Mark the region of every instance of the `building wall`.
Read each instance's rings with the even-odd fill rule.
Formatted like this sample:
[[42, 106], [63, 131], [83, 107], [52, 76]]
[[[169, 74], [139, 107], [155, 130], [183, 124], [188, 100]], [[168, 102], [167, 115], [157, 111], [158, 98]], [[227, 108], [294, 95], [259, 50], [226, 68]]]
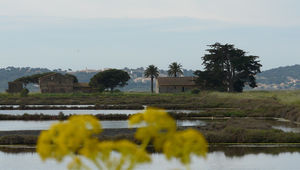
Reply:
[[46, 76], [40, 78], [40, 83], [39, 81], [41, 93], [71, 93], [73, 92], [73, 88], [74, 82], [73, 78], [64, 76], [59, 74], [55, 74]]
[[74, 91], [73, 89], [74, 92], [87, 93], [93, 93], [98, 92], [98, 90], [90, 87], [74, 87]]
[[21, 82], [8, 82], [8, 87], [7, 92], [10, 93], [18, 93], [22, 91], [23, 89], [23, 83]]
[[157, 86], [156, 91], [156, 93], [177, 93], [186, 92], [191, 90], [195, 88], [197, 88], [197, 86]]

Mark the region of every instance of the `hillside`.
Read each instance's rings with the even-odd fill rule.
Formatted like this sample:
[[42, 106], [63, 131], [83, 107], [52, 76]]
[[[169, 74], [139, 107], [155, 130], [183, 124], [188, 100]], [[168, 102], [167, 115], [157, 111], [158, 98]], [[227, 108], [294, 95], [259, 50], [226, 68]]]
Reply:
[[265, 71], [264, 71], [258, 75], [257, 76], [257, 80], [259, 87], [255, 89], [259, 89], [273, 90], [284, 89], [299, 89], [300, 87], [300, 65], [295, 65], [291, 66], [288, 66], [276, 68]]

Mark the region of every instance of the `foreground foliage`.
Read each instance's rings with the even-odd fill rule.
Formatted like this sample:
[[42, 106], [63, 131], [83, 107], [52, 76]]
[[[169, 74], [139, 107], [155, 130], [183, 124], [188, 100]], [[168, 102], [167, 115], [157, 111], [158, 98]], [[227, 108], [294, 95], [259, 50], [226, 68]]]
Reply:
[[67, 167], [70, 169], [89, 169], [83, 160], [89, 159], [98, 169], [103, 169], [118, 170], [125, 169], [132, 170], [137, 164], [146, 163], [151, 161], [150, 155], [147, 153], [146, 148], [149, 144], [153, 144], [156, 151], [162, 151], [166, 155], [167, 159], [175, 158], [179, 160], [188, 167], [190, 161], [190, 157], [192, 154], [205, 157], [207, 150], [207, 143], [203, 136], [198, 131], [191, 129], [183, 131], [176, 131], [176, 122], [163, 110], [152, 108], [148, 108], [145, 112], [134, 115], [129, 120], [130, 125], [134, 125], [142, 123], [146, 124], [146, 126], [139, 128], [134, 137], [142, 143], [138, 145], [127, 140], [111, 141], [99, 141], [96, 135], [102, 132], [101, 126], [97, 118], [89, 115], [72, 116], [67, 122], [55, 124], [47, 131], [42, 132], [38, 140], [37, 151], [42, 159], [45, 160], [51, 158], [61, 161], [67, 156], [71, 156], [72, 160]]

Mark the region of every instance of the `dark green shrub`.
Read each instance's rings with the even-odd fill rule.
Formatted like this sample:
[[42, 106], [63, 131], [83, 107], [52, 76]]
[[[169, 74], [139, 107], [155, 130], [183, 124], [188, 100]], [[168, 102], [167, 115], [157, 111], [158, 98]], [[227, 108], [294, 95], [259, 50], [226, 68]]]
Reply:
[[223, 114], [225, 115], [223, 116], [230, 117], [246, 117], [247, 115], [242, 111], [231, 111]]
[[199, 94], [200, 92], [200, 90], [198, 89], [192, 89], [191, 92], [193, 94]]
[[114, 92], [115, 93], [119, 93], [122, 92], [118, 89], [115, 89]]
[[19, 109], [25, 109], [26, 107], [26, 105], [24, 104], [20, 104], [19, 107]]
[[23, 88], [21, 92], [20, 91], [20, 96], [23, 97], [27, 97], [29, 92], [30, 91], [26, 88]]
[[0, 137], [0, 144], [3, 145], [9, 145], [26, 144], [30, 144], [28, 145], [36, 144], [37, 138], [37, 136], [27, 135], [6, 135], [8, 136], [4, 136]]
[[59, 112], [58, 117], [59, 120], [65, 120], [65, 116], [63, 112]]

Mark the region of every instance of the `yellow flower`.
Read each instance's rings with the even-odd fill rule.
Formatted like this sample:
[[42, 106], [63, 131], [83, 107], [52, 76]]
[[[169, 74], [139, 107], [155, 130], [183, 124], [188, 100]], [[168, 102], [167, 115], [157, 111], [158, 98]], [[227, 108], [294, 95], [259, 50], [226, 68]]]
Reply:
[[71, 170], [78, 170], [82, 168], [82, 163], [79, 157], [76, 156], [72, 161], [72, 163], [71, 161], [68, 165], [68, 169]]
[[113, 148], [123, 156], [126, 157], [128, 157], [128, 160], [129, 158], [131, 162], [138, 162], [136, 163], [149, 162], [150, 160], [150, 158], [146, 151], [141, 149], [140, 147], [135, 144], [126, 140], [122, 140], [115, 142], [114, 146], [116, 146]]
[[[143, 163], [151, 161], [150, 157], [146, 151], [142, 149], [137, 145], [133, 143], [126, 140], [121, 140], [119, 141], [107, 141], [101, 142], [98, 144], [98, 148], [100, 152], [100, 157], [102, 161], [108, 169], [112, 169], [119, 170], [124, 169], [126, 166], [127, 168], [125, 169], [129, 170], [133, 169], [138, 163]], [[119, 156], [113, 157], [111, 153], [114, 152], [119, 153]]]
[[139, 113], [132, 115], [129, 120], [129, 125], [141, 124], [139, 123], [143, 122], [144, 118], [143, 113]]
[[207, 152], [207, 145], [208, 145], [205, 139], [202, 135], [201, 133], [196, 130], [192, 129], [188, 129], [188, 130], [181, 131], [176, 133], [173, 137], [168, 139], [164, 145], [163, 150], [164, 154], [166, 155], [167, 159], [170, 159], [174, 157], [180, 159], [180, 161], [184, 164], [189, 164], [190, 162], [190, 158], [191, 154], [194, 154], [198, 156], [202, 156], [205, 157]]
[[[93, 145], [95, 142], [95, 134], [101, 133], [101, 126], [99, 123], [98, 119], [92, 116], [86, 115], [82, 115], [78, 116], [72, 116], [67, 122], [63, 122], [52, 125], [48, 131], [43, 131], [40, 136], [38, 140], [37, 147], [37, 151], [40, 155], [43, 160], [50, 158], [54, 158], [60, 162], [64, 156], [71, 154], [75, 154], [79, 152], [83, 153], [87, 156], [94, 157], [95, 155], [92, 148], [87, 146]], [[87, 148], [92, 152], [92, 154], [88, 154]], [[85, 149], [84, 147], [83, 151], [80, 151], [84, 145]]]
[[97, 147], [98, 149], [101, 153], [101, 160], [105, 160], [104, 161], [109, 159], [110, 157], [111, 150], [112, 152], [114, 148], [114, 144], [115, 145], [113, 141], [104, 141], [99, 143], [98, 143]]
[[80, 150], [79, 149], [79, 154], [85, 156], [85, 157], [93, 160], [96, 159], [99, 154], [100, 150], [97, 147], [98, 143], [99, 143], [98, 139], [94, 138], [96, 139], [93, 139], [85, 140]]
[[135, 138], [141, 141], [142, 141], [143, 147], [146, 147], [148, 143], [153, 139], [153, 143], [156, 150], [161, 150], [163, 145], [164, 141], [176, 131], [176, 123], [171, 116], [169, 116], [167, 112], [165, 110], [156, 108], [148, 107], [145, 112], [136, 114], [130, 117], [129, 121], [129, 125], [133, 125], [141, 123], [145, 123], [147, 125], [144, 127], [138, 128], [136, 134], [135, 133]]
[[207, 143], [202, 135], [197, 131], [192, 129], [184, 131], [176, 132], [176, 122], [163, 109], [148, 108], [145, 112], [131, 116], [129, 121], [130, 125], [143, 123], [147, 126], [138, 129], [135, 135], [136, 139], [142, 141], [141, 146], [126, 140], [114, 141], [104, 141], [100, 142], [96, 136], [98, 134], [102, 131], [101, 126], [97, 118], [88, 115], [72, 116], [68, 121], [55, 124], [47, 131], [42, 132], [38, 140], [37, 147], [37, 151], [42, 159], [53, 158], [60, 162], [65, 156], [72, 156], [73, 160], [68, 166], [69, 169], [88, 169], [88, 167], [81, 162], [80, 158], [83, 157], [89, 160], [93, 163], [100, 169], [120, 170], [123, 169], [131, 170], [138, 164], [152, 161], [145, 149], [150, 142], [152, 142], [156, 150], [162, 150], [168, 159], [170, 159], [174, 157], [180, 159], [181, 162], [187, 165], [190, 161], [190, 155], [193, 154], [200, 156], [205, 156], [207, 149]]

